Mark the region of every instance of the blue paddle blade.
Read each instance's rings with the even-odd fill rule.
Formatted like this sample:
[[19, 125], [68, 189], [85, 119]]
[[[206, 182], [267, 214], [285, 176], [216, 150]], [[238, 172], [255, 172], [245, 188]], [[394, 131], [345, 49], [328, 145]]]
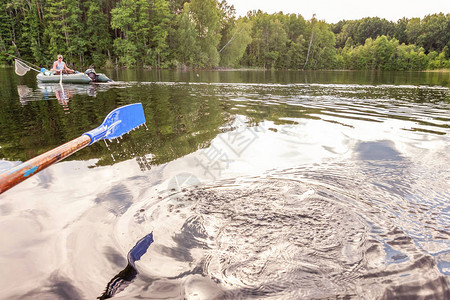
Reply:
[[103, 122], [100, 126], [88, 132], [84, 133], [84, 135], [88, 135], [91, 139], [91, 141], [89, 145], [101, 139], [115, 139], [145, 123], [145, 116], [142, 104], [140, 103], [135, 103], [118, 108], [110, 112]]

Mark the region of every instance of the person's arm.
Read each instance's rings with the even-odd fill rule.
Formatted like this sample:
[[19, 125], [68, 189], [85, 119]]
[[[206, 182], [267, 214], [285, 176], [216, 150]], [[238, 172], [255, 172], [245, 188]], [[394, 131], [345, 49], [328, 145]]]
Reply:
[[55, 61], [52, 68], [52, 71], [57, 71], [56, 66], [57, 68], [57, 62]]
[[64, 63], [64, 69], [67, 71], [74, 71], [72, 70], [71, 69], [67, 67], [66, 63]]

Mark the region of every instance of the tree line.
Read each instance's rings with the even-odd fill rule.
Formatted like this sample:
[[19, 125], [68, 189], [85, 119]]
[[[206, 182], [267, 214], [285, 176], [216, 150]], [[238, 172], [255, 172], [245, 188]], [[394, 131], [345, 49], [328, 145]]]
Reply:
[[[228, 5], [226, 1], [207, 0], [7, 0], [0, 3], [0, 51], [14, 55], [43, 66], [49, 66], [58, 53], [64, 54], [66, 61], [79, 67], [93, 65], [102, 67], [197, 68], [247, 68], [308, 69], [414, 70], [450, 68], [450, 14], [443, 13], [428, 15], [423, 18], [404, 18], [394, 22], [375, 17], [329, 24], [314, 17], [308, 21], [299, 14], [270, 14], [260, 11], [249, 11], [245, 17], [237, 17], [233, 6]], [[0, 64], [11, 64], [11, 56], [0, 55]]]

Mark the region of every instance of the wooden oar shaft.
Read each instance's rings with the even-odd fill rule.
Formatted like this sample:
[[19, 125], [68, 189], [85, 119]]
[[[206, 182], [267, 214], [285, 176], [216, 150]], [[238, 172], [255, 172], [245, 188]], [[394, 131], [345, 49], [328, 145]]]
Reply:
[[0, 194], [4, 192], [10, 188], [26, 179], [49, 166], [63, 159], [90, 144], [91, 138], [85, 134], [79, 137], [29, 160], [15, 167], [0, 174]]

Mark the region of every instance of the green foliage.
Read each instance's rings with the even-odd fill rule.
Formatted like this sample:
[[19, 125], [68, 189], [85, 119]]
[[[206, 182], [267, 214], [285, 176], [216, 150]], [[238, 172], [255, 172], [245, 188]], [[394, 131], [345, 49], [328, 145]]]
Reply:
[[157, 67], [166, 66], [167, 64], [166, 58], [168, 57], [168, 41], [169, 23], [172, 17], [169, 8], [169, 3], [165, 0], [122, 0], [111, 12], [111, 25], [112, 29], [120, 29], [120, 34], [114, 42], [115, 49], [119, 56], [119, 62], [128, 67], [148, 65]]
[[355, 37], [355, 41], [360, 44], [363, 44], [367, 38], [375, 39], [378, 37], [383, 35], [388, 36], [393, 36], [394, 30], [394, 23], [386, 20], [387, 19], [381, 19], [377, 17], [373, 18], [365, 18], [359, 21], [359, 25], [358, 25]]
[[50, 55], [49, 63], [58, 53], [62, 53], [70, 60], [77, 59], [80, 65], [83, 64], [86, 42], [79, 34], [80, 32], [84, 32], [85, 27], [80, 17], [82, 11], [79, 6], [79, 2], [75, 0], [49, 0], [45, 2], [44, 21], [46, 25], [44, 32], [45, 44]]
[[197, 55], [200, 51], [200, 47], [198, 41], [199, 40], [198, 35], [192, 15], [189, 3], [185, 3], [181, 14], [177, 17], [177, 21], [178, 29], [176, 33], [176, 39], [177, 43], [176, 52], [176, 56], [179, 62], [184, 65], [195, 66], [197, 65]]
[[277, 65], [282, 65], [281, 59], [281, 55], [286, 49], [287, 35], [283, 25], [275, 15], [270, 15], [259, 11], [259, 12], [249, 18], [253, 25], [252, 32], [252, 42], [248, 45], [246, 57], [244, 59], [249, 66], [254, 66], [266, 68], [274, 67]]
[[151, 11], [151, 17], [150, 21], [151, 27], [151, 37], [152, 57], [151, 64], [159, 68], [168, 66], [167, 57], [169, 56], [168, 35], [170, 23], [172, 16], [169, 9], [169, 5], [167, 1], [163, 0], [154, 0]]
[[407, 42], [410, 44], [415, 44], [424, 48], [426, 52], [437, 51], [442, 51], [446, 46], [450, 48], [450, 14], [445, 15], [442, 13], [429, 15], [422, 19], [418, 18], [409, 19], [405, 30], [407, 38]]
[[450, 14], [445, 15], [442, 13], [439, 14], [429, 15], [424, 18], [421, 23], [422, 27], [421, 34], [418, 38], [416, 44], [430, 51], [434, 50], [438, 51], [442, 51], [446, 46], [450, 48]]
[[396, 50], [398, 46], [398, 41], [395, 39], [389, 40], [385, 35], [379, 37], [375, 40], [374, 45], [373, 65], [377, 68], [383, 70], [391, 70], [395, 69]]
[[183, 68], [187, 66], [204, 68], [205, 67], [209, 68], [218, 66], [220, 58], [218, 48], [221, 37], [220, 19], [221, 13], [216, 0], [194, 0], [189, 3], [185, 3], [181, 13], [177, 16], [176, 21], [177, 30], [175, 35], [176, 55], [176, 62]]
[[449, 48], [448, 46], [445, 46], [441, 53], [438, 54], [436, 51], [431, 52], [428, 54], [429, 62], [429, 69], [450, 69]]
[[239, 67], [239, 61], [243, 56], [248, 45], [252, 41], [251, 34], [251, 23], [241, 19], [236, 24], [231, 32], [232, 36], [222, 48], [220, 65], [224, 67]]
[[216, 0], [191, 0], [191, 10], [198, 34], [198, 44], [200, 47], [200, 52], [198, 56], [200, 66], [210, 67], [214, 67], [218, 66], [220, 58], [217, 47], [220, 41], [220, 12]]
[[112, 37], [108, 30], [109, 26], [107, 16], [103, 12], [99, 2], [95, 0], [90, 0], [85, 2], [86, 16], [86, 29], [85, 33], [86, 47], [86, 52], [90, 54], [90, 58], [88, 61], [93, 63], [97, 66], [102, 66], [110, 56], [109, 48], [112, 42]]
[[78, 58], [80, 65], [83, 65], [84, 55], [86, 47], [86, 42], [83, 38], [79, 33], [85, 31], [85, 24], [81, 21], [80, 16], [82, 12], [80, 6], [80, 2], [76, 0], [64, 0], [64, 7], [62, 11], [64, 18], [63, 26], [62, 30], [64, 34], [65, 39], [65, 43], [61, 52], [65, 52], [70, 57], [73, 59]]
[[[261, 11], [252, 11], [245, 17], [237, 18], [234, 8], [224, 0], [8, 0], [0, 2], [0, 51], [21, 57], [38, 65], [49, 67], [58, 53], [64, 54], [66, 63], [81, 67], [94, 63], [96, 67], [111, 66], [167, 68], [174, 66], [184, 68], [249, 67], [287, 69], [333, 69], [337, 68], [381, 70], [419, 70], [449, 68], [450, 26], [450, 14], [443, 13], [428, 15], [423, 18], [403, 18], [395, 22], [377, 18], [365, 18], [360, 20], [342, 21], [331, 25], [315, 19], [305, 20], [301, 15], [280, 13], [268, 14]], [[0, 64], [11, 64], [12, 58], [0, 54]]]
[[385, 19], [381, 19], [377, 17], [373, 18], [365, 18], [360, 20], [344, 21], [339, 22], [333, 26], [333, 31], [336, 35], [337, 46], [341, 48], [345, 46], [349, 39], [353, 42], [352, 46], [359, 45], [363, 45], [368, 38], [376, 39], [380, 35], [392, 36], [396, 33], [396, 24]]
[[114, 50], [118, 53], [120, 58], [119, 62], [128, 67], [136, 66], [136, 64], [143, 65], [150, 62], [147, 53], [150, 43], [150, 3], [145, 0], [122, 0], [116, 8], [112, 9], [111, 14], [111, 25], [112, 29], [119, 29], [121, 33], [114, 42]]
[[307, 62], [306, 63], [305, 67], [309, 69], [331, 69], [335, 67], [335, 59], [336, 55], [335, 42], [335, 37], [332, 31], [330, 30], [329, 25], [323, 22], [313, 22], [313, 19], [310, 25], [311, 27], [312, 37], [311, 41], [310, 54]]
[[40, 13], [39, 9], [39, 5], [37, 1], [35, 2], [28, 2], [23, 8], [25, 12], [25, 16], [21, 23], [22, 23], [22, 32], [21, 39], [24, 46], [25, 44], [31, 53], [28, 58], [39, 62], [44, 60], [43, 50], [41, 46], [42, 34]]
[[291, 68], [296, 69], [302, 69], [304, 66], [306, 62], [306, 55], [308, 47], [308, 43], [303, 36], [304, 35], [299, 35], [295, 41], [291, 41], [291, 46], [288, 52], [289, 64]]
[[340, 51], [339, 58], [341, 61], [341, 67], [349, 69], [374, 70], [424, 70], [428, 68], [440, 68], [441, 65], [445, 66], [445, 60], [444, 55], [440, 55], [443, 59], [442, 64], [436, 51], [427, 56], [423, 48], [415, 45], [405, 45], [404, 43], [400, 45], [398, 40], [394, 38], [390, 39], [385, 36], [381, 36], [374, 40], [370, 38], [366, 40], [365, 44], [355, 47], [346, 47]]
[[136, 61], [135, 56], [137, 58], [138, 54], [137, 48], [133, 42], [127, 39], [121, 38], [116, 38], [114, 41], [113, 45], [116, 52], [119, 56], [120, 57], [119, 62], [125, 66], [131, 67], [136, 65]]
[[331, 30], [329, 25], [324, 22], [313, 19], [309, 21], [305, 21], [302, 16], [293, 14], [289, 15], [285, 15], [281, 13], [270, 15], [260, 11], [252, 13], [247, 17], [252, 24], [252, 30], [251, 35], [252, 41], [248, 46], [245, 55], [241, 61], [246, 65], [267, 68], [306, 69], [319, 69], [334, 68], [336, 65], [336, 59], [335, 36]]
[[[13, 35], [13, 21], [11, 11], [7, 9], [7, 3], [3, 2], [0, 2], [0, 51], [10, 54], [15, 54], [13, 43], [14, 42]], [[4, 63], [11, 60], [8, 56], [4, 55], [0, 55], [0, 63]]]
[[55, 57], [59, 53], [65, 53], [64, 44], [65, 44], [64, 37], [64, 33], [62, 29], [64, 25], [64, 15], [62, 14], [63, 4], [63, 0], [54, 0], [46, 3], [46, 7], [45, 22], [47, 24], [46, 29], [44, 32], [44, 36], [46, 40], [47, 44], [47, 50], [52, 57]]
[[398, 41], [399, 39], [399, 43], [407, 43], [407, 37], [406, 30], [408, 23], [409, 20], [406, 18], [401, 18], [403, 19], [399, 19], [395, 25], [394, 29], [394, 33], [393, 37], [395, 37]]

